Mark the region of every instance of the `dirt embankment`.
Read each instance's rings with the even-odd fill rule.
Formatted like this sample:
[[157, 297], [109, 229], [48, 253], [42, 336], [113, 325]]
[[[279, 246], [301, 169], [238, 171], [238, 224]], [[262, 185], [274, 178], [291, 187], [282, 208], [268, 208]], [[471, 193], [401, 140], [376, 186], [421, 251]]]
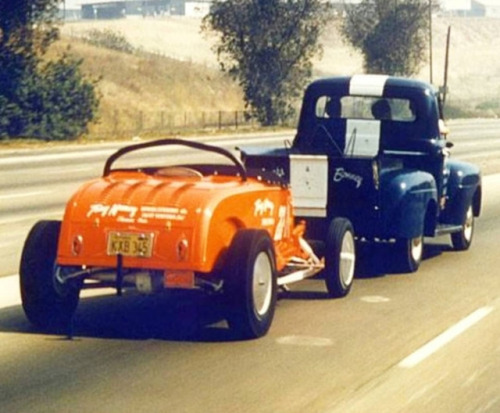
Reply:
[[[218, 72], [216, 58], [211, 48], [213, 39], [202, 34], [199, 19], [176, 17], [167, 17], [162, 19], [147, 18], [66, 23], [61, 29], [65, 38], [79, 36], [91, 29], [109, 29], [123, 34], [134, 47], [169, 57], [168, 70], [163, 63], [152, 63], [136, 57], [127, 58], [107, 51], [92, 51], [82, 46], [77, 47], [78, 54], [85, 58], [85, 66], [89, 72], [102, 77], [103, 107], [126, 103], [150, 108], [163, 107], [210, 107], [223, 109], [242, 106], [241, 93], [236, 85]], [[469, 109], [481, 106], [496, 108], [500, 113], [498, 98], [500, 94], [500, 42], [500, 19], [478, 18], [435, 18], [432, 23], [433, 33], [433, 80], [436, 85], [442, 84], [447, 28], [451, 26], [451, 37], [449, 83], [449, 102], [465, 106]], [[358, 52], [342, 42], [337, 25], [332, 24], [322, 37], [324, 52], [322, 58], [314, 62], [317, 76], [359, 73], [362, 69], [362, 58]], [[422, 68], [419, 78], [429, 81], [430, 69], [428, 64]], [[200, 91], [205, 88], [209, 90], [208, 94]]]

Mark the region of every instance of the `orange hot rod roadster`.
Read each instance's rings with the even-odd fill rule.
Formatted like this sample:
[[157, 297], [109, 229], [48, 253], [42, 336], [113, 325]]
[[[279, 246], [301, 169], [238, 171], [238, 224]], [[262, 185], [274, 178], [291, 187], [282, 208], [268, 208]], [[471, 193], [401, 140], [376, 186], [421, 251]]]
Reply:
[[[20, 270], [21, 293], [24, 311], [31, 322], [41, 328], [63, 327], [71, 322], [82, 289], [114, 286], [120, 296], [122, 289], [133, 287], [144, 293], [159, 292], [167, 288], [204, 289], [210, 292], [222, 294], [228, 326], [240, 337], [255, 338], [266, 334], [272, 322], [279, 288], [323, 272], [329, 297], [341, 297], [349, 292], [354, 274], [355, 255], [353, 227], [347, 219], [337, 218], [332, 220], [325, 240], [306, 241], [306, 221], [296, 222], [293, 215], [293, 196], [286, 183], [279, 182], [274, 173], [270, 182], [261, 172], [249, 170], [230, 152], [222, 148], [195, 142], [175, 139], [164, 139], [124, 147], [112, 155], [105, 164], [103, 176], [84, 184], [69, 201], [62, 221], [42, 221], [35, 224], [28, 236], [23, 249]], [[222, 163], [117, 168], [113, 166], [118, 158], [135, 151], [169, 145], [181, 145], [221, 156]]]

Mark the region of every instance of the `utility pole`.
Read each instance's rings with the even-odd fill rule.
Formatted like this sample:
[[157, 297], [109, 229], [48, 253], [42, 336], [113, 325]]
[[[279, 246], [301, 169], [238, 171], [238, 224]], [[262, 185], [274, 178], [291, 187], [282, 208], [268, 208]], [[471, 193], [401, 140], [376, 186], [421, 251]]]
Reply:
[[432, 38], [432, 0], [429, 0], [429, 55], [430, 75], [430, 82], [432, 85], [433, 81], [433, 58], [432, 43], [433, 45]]

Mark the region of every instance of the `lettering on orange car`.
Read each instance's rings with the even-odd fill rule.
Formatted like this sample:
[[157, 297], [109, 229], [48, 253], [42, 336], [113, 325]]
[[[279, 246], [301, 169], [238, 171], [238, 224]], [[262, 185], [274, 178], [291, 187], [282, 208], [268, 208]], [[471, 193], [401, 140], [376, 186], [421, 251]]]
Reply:
[[263, 227], [272, 227], [275, 223], [274, 213], [275, 205], [272, 201], [266, 198], [267, 199], [257, 199], [254, 203], [254, 216], [261, 217], [261, 221], [260, 225]]
[[138, 210], [138, 207], [134, 206], [119, 204], [106, 205], [102, 204], [92, 204], [87, 214], [88, 218], [94, 215], [98, 215], [101, 217], [117, 217], [119, 216], [130, 219], [134, 219]]
[[256, 216], [273, 215], [275, 206], [273, 202], [266, 198], [267, 199], [261, 200], [263, 199], [257, 199], [254, 203], [254, 215]]
[[142, 206], [135, 206], [120, 204], [105, 205], [105, 204], [98, 203], [90, 205], [90, 208], [86, 215], [88, 219], [93, 216], [97, 216], [103, 218], [114, 218], [119, 222], [135, 222], [146, 223], [150, 220], [179, 221], [183, 221], [186, 217], [188, 212], [186, 208], [170, 207]]

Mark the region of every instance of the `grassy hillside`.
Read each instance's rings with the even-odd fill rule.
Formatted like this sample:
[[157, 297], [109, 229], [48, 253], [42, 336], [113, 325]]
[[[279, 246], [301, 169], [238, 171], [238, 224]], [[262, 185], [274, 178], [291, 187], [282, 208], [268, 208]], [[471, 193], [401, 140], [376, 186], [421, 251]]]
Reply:
[[220, 111], [232, 111], [245, 109], [240, 88], [228, 77], [215, 68], [192, 62], [181, 61], [167, 57], [143, 53], [130, 54], [93, 46], [74, 39], [70, 43], [64, 39], [54, 46], [53, 53], [60, 53], [69, 46], [70, 54], [83, 59], [82, 69], [88, 75], [94, 78], [99, 78], [98, 87], [101, 102], [98, 123], [90, 127], [91, 135], [106, 132], [130, 130], [136, 129], [140, 115], [142, 123], [159, 122], [159, 116], [180, 118], [202, 112], [213, 113]]
[[[241, 93], [237, 85], [219, 72], [214, 54], [211, 49], [211, 40], [200, 33], [200, 20], [176, 17], [158, 19], [131, 19], [66, 23], [62, 28], [63, 42], [57, 47], [64, 47], [70, 40], [73, 54], [84, 58], [84, 68], [86, 72], [102, 78], [100, 85], [102, 122], [110, 122], [117, 110], [126, 111], [131, 119], [138, 111], [165, 111], [241, 110], [243, 106]], [[452, 26], [449, 81], [450, 94], [448, 102], [452, 105], [461, 107], [471, 115], [500, 115], [500, 61], [497, 57], [500, 53], [500, 19], [472, 18], [435, 18], [433, 22], [434, 84], [442, 84], [447, 26]], [[316, 76], [359, 73], [363, 67], [360, 54], [342, 42], [337, 25], [331, 24], [322, 39], [324, 50], [323, 56], [315, 62]], [[92, 29], [109, 29], [122, 34], [136, 48], [163, 56], [155, 58], [145, 54], [131, 55], [93, 47], [75, 40]], [[429, 65], [422, 68], [419, 78], [429, 80]]]

